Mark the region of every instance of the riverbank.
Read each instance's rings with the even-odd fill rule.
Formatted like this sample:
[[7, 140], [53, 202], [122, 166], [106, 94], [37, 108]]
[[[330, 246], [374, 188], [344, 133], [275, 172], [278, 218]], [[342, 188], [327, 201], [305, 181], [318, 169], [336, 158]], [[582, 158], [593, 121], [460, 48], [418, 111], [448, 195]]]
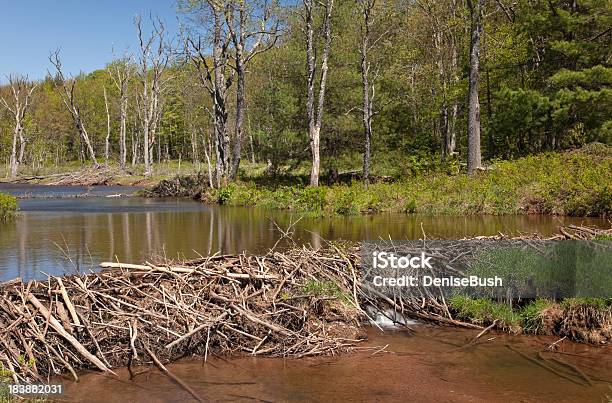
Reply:
[[345, 184], [321, 186], [317, 188], [293, 184], [286, 179], [277, 181], [254, 178], [216, 189], [205, 188], [201, 194], [202, 201], [235, 206], [256, 206], [273, 209], [284, 209], [316, 216], [366, 214], [386, 212], [457, 215], [474, 214], [540, 214], [582, 216], [609, 216], [612, 212], [612, 148], [601, 144], [565, 153], [548, 153], [522, 158], [512, 161], [496, 161], [487, 170], [470, 177], [464, 174], [451, 174], [441, 171], [428, 172], [400, 178], [391, 183], [383, 182], [371, 184], [367, 190], [358, 180]]
[[149, 187], [143, 194], [149, 197], [190, 197], [209, 203], [233, 206], [254, 206], [270, 209], [286, 210], [313, 217], [386, 213], [415, 213], [429, 215], [466, 215], [487, 214], [491, 215], [532, 214], [563, 215], [581, 217], [609, 217], [612, 210], [612, 147], [602, 144], [592, 144], [570, 152], [545, 153], [509, 161], [494, 161], [484, 170], [471, 177], [457, 171], [454, 165], [439, 165], [425, 169], [415, 167], [396, 177], [379, 175], [367, 190], [360, 181], [358, 171], [322, 177], [322, 186], [315, 188], [307, 186], [307, 176], [297, 171], [274, 175], [267, 174], [261, 165], [244, 163], [238, 181], [218, 189], [211, 189], [206, 175], [197, 173], [196, 166], [188, 162], [169, 161], [156, 165], [153, 175], [145, 176], [140, 165], [123, 172], [113, 165], [96, 169], [70, 165], [28, 172], [26, 167], [15, 182], [44, 184], [58, 186], [87, 186], [108, 185]]

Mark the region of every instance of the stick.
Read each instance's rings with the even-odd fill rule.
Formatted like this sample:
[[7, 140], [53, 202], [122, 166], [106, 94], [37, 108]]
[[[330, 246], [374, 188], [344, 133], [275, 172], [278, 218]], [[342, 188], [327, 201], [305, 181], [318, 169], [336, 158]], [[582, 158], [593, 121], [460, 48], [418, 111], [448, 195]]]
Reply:
[[178, 377], [171, 372], [163, 365], [152, 351], [144, 344], [144, 348], [152, 359], [155, 365], [165, 374], [194, 397], [198, 402], [204, 402], [205, 400], [200, 397], [191, 387]]
[[116, 374], [100, 361], [96, 356], [92, 354], [75, 338], [64, 329], [57, 319], [55, 319], [43, 304], [32, 294], [27, 294], [27, 299], [37, 308], [44, 318], [48, 319], [50, 325], [63, 337], [71, 344], [72, 344], [79, 353], [101, 370], [106, 372], [110, 372], [116, 375]]
[[74, 324], [78, 327], [82, 326], [81, 325], [79, 318], [73, 305], [69, 297], [66, 289], [62, 282], [61, 278], [57, 277], [57, 281], [60, 286], [60, 290], [65, 304], [67, 308], [71, 315]]

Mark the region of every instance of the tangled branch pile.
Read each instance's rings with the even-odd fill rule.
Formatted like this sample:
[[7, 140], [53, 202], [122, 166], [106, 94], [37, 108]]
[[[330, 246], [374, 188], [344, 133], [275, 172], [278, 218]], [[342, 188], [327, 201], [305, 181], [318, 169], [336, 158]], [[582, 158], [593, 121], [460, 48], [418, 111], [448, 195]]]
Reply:
[[144, 197], [183, 197], [198, 198], [203, 188], [207, 186], [208, 181], [206, 177], [199, 173], [196, 175], [191, 175], [177, 176], [171, 179], [162, 180], [154, 186], [143, 191]]
[[356, 254], [338, 254], [331, 250], [298, 249], [287, 253], [275, 252], [263, 257], [241, 255], [211, 257], [182, 264], [144, 265], [104, 264], [112, 269], [103, 272], [59, 278], [52, 277], [46, 282], [6, 283], [1, 287], [0, 306], [0, 326], [5, 330], [0, 338], [0, 360], [4, 368], [10, 371], [14, 381], [41, 380], [52, 374], [70, 372], [76, 380], [79, 369], [94, 368], [109, 372], [114, 367], [148, 363], [152, 361], [170, 362], [189, 355], [196, 355], [244, 353], [299, 357], [335, 353], [347, 350], [361, 339], [359, 309], [355, 307], [353, 275], [351, 271], [355, 264]]

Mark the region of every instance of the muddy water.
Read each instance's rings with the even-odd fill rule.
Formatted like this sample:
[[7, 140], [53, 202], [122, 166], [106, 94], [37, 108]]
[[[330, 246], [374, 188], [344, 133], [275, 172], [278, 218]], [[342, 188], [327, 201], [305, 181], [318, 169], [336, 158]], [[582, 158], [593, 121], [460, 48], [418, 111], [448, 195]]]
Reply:
[[[103, 197], [134, 190], [120, 187], [71, 188], [27, 187], [10, 186], [11, 193], [33, 196], [19, 201], [20, 213], [16, 220], [0, 224], [0, 282], [17, 277], [25, 279], [46, 278], [45, 273], [56, 275], [94, 269], [102, 261], [142, 262], [156, 255], [190, 258], [217, 252], [228, 253], [247, 251], [255, 253], [265, 252], [277, 243], [281, 233], [276, 226], [285, 229], [297, 221], [294, 237], [298, 243], [320, 245], [323, 239], [343, 239], [356, 241], [381, 238], [418, 239], [424, 230], [430, 237], [451, 238], [502, 233], [537, 232], [550, 235], [561, 224], [609, 225], [605, 220], [542, 216], [489, 216], [439, 217], [397, 214], [329, 218], [325, 219], [303, 218], [298, 214], [253, 208], [237, 208], [218, 206], [207, 206], [197, 202], [184, 200]], [[99, 197], [73, 198], [83, 192]], [[8, 191], [5, 184], [0, 191]], [[61, 196], [68, 193], [72, 198]]]
[[[206, 364], [200, 358], [170, 365], [168, 369], [178, 376], [206, 400], [223, 401], [243, 400], [260, 401], [371, 401], [538, 402], [608, 402], [606, 395], [612, 395], [608, 381], [612, 382], [612, 352], [610, 347], [596, 348], [563, 341], [558, 353], [543, 353], [544, 358], [556, 357], [579, 368], [589, 377], [593, 385], [589, 385], [570, 369], [553, 363], [554, 368], [571, 378], [573, 382], [541, 367], [508, 348], [506, 344], [534, 358], [555, 340], [547, 337], [513, 336], [501, 334], [489, 334], [473, 347], [458, 349], [472, 339], [477, 332], [419, 325], [414, 334], [396, 331], [382, 333], [375, 329], [369, 329], [369, 341], [363, 345], [374, 348], [337, 357], [320, 357], [304, 359], [257, 358], [210, 359]], [[136, 375], [131, 381], [125, 369], [119, 371], [119, 379], [91, 373], [83, 376], [78, 384], [65, 380], [66, 398], [71, 401], [181, 402], [190, 400], [191, 396], [154, 368], [134, 368]], [[377, 352], [378, 347], [385, 347], [384, 351]]]

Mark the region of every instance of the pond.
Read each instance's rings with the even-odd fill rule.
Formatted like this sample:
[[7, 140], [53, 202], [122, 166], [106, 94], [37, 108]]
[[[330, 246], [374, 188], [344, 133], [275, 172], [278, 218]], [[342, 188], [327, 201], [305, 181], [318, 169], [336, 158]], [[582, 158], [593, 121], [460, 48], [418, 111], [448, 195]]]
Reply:
[[363, 241], [390, 237], [395, 240], [421, 238], [424, 231], [429, 238], [455, 238], [484, 235], [538, 232], [551, 235], [561, 224], [609, 225], [603, 219], [538, 216], [424, 216], [401, 214], [387, 214], [325, 218], [304, 217], [300, 214], [283, 211], [210, 205], [183, 199], [151, 199], [136, 197], [114, 197], [133, 192], [135, 188], [115, 187], [74, 188], [62, 187], [0, 185], [0, 190], [27, 197], [19, 200], [20, 212], [15, 220], [0, 224], [0, 282], [19, 277], [23, 279], [46, 278], [46, 274], [59, 275], [95, 269], [101, 261], [116, 261], [138, 263], [161, 256], [172, 258], [192, 258], [217, 252], [224, 253], [248, 252], [264, 253], [274, 246], [281, 248], [288, 246], [287, 238], [277, 244], [284, 231], [290, 230], [297, 244], [310, 244], [317, 247], [327, 240]]

